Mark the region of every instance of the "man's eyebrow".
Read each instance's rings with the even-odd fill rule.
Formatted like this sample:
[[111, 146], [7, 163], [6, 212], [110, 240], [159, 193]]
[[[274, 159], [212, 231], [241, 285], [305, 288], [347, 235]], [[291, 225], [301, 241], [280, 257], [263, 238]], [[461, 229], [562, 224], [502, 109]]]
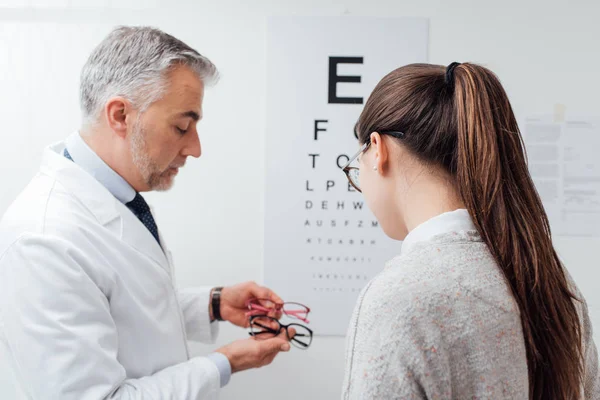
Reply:
[[188, 117], [192, 118], [196, 122], [200, 120], [200, 116], [197, 112], [193, 111], [189, 111], [179, 114], [179, 117]]

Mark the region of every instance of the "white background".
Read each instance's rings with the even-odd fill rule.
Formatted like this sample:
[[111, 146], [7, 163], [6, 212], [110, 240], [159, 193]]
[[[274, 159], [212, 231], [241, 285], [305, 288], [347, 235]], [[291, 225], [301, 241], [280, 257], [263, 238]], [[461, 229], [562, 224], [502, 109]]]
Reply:
[[[77, 91], [79, 71], [90, 51], [116, 23], [154, 25], [171, 32], [213, 59], [223, 74], [220, 84], [206, 94], [205, 119], [200, 126], [204, 155], [181, 172], [175, 188], [169, 193], [148, 196], [159, 214], [156, 220], [168, 239], [177, 265], [177, 279], [181, 286], [227, 284], [250, 279], [262, 281], [263, 240], [265, 96], [266, 76], [266, 17], [270, 15], [325, 15], [416, 16], [430, 18], [430, 62], [444, 64], [456, 61], [475, 61], [490, 67], [501, 77], [518, 115], [552, 113], [555, 102], [565, 104], [569, 111], [582, 115], [600, 114], [600, 23], [600, 2], [595, 0], [495, 1], [469, 0], [379, 0], [361, 1], [321, 0], [302, 1], [110, 0], [80, 0], [30, 1], [0, 0], [0, 126], [1, 130], [0, 163], [1, 176], [0, 207], [1, 214], [36, 171], [43, 146], [66, 136], [79, 126]], [[237, 375], [223, 393], [222, 399], [339, 399], [343, 372], [344, 338], [318, 338], [310, 351], [283, 355], [266, 369]], [[596, 341], [600, 343], [600, 239], [555, 238], [557, 248], [590, 304]], [[12, 399], [11, 376], [0, 367], [0, 399]], [[246, 335], [243, 331], [225, 327], [219, 345]], [[198, 355], [213, 347], [195, 346]]]

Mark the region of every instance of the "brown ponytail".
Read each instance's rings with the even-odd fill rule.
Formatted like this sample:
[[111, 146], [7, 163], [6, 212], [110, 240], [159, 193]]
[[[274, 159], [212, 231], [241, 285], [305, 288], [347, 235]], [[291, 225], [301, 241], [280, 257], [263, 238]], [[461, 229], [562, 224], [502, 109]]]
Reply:
[[460, 194], [481, 235], [501, 269], [519, 306], [527, 354], [531, 399], [576, 399], [580, 398], [583, 371], [580, 321], [575, 304], [577, 300], [570, 288], [566, 273], [553, 247], [548, 219], [528, 171], [521, 135], [508, 98], [496, 76], [485, 68], [472, 64], [452, 65], [453, 82], [448, 82], [445, 67], [422, 64], [401, 67], [384, 77], [374, 90], [356, 126], [359, 140], [364, 143], [372, 132], [401, 131], [406, 134], [400, 143], [425, 162], [441, 166], [455, 177]]

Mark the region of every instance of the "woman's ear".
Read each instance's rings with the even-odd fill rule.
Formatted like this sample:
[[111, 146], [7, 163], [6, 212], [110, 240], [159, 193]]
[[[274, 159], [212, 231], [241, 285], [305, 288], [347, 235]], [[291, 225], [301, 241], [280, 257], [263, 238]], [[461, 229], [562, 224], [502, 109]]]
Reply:
[[388, 166], [389, 154], [388, 144], [384, 137], [377, 132], [374, 132], [370, 135], [371, 145], [374, 151], [374, 158], [372, 168], [382, 174], [385, 173]]

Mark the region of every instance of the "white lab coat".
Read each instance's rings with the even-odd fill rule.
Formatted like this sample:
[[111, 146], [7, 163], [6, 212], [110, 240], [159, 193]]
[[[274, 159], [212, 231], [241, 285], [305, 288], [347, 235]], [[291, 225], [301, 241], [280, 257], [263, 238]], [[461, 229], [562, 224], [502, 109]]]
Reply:
[[190, 358], [187, 339], [213, 343], [217, 334], [217, 323], [210, 324], [208, 310], [209, 288], [178, 292], [173, 285], [173, 268], [170, 252], [160, 246], [146, 228], [128, 208], [111, 195], [107, 189], [77, 165], [62, 156], [64, 144], [60, 143], [45, 150], [40, 171], [8, 210], [0, 223], [0, 347], [4, 350], [2, 357], [10, 360], [24, 396], [29, 399], [85, 400], [90, 399], [145, 399], [176, 400], [217, 399], [220, 388], [219, 370], [212, 361], [203, 357]]

